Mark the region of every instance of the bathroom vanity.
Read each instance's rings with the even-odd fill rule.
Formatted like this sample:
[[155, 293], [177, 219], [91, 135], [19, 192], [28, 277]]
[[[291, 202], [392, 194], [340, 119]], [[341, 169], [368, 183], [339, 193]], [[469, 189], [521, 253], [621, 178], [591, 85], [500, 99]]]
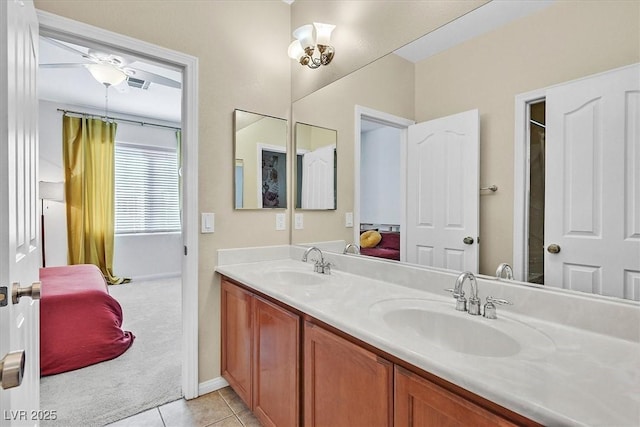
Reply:
[[[480, 277], [477, 284], [483, 303], [488, 295], [513, 301], [514, 306], [497, 307], [497, 320], [455, 311], [455, 301], [445, 289], [454, 286], [457, 274], [348, 255], [324, 255], [332, 265], [331, 274], [314, 273], [313, 263], [301, 263], [304, 248], [275, 247], [220, 251], [217, 272], [221, 274], [222, 310], [222, 374], [264, 425], [448, 425], [637, 425], [640, 421], [639, 385], [640, 371], [639, 306], [567, 293], [554, 303], [544, 301], [543, 291]], [[588, 322], [578, 314], [598, 310], [600, 322]]]

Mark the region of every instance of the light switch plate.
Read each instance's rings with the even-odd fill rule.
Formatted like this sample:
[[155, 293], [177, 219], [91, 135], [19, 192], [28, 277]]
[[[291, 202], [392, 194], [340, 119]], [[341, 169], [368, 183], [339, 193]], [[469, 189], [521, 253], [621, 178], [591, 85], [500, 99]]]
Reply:
[[353, 214], [352, 212], [349, 212], [345, 213], [345, 227], [349, 228], [352, 227], [353, 227]]
[[303, 213], [296, 213], [295, 216], [295, 229], [302, 229], [304, 228], [303, 221]]
[[286, 228], [286, 218], [284, 213], [279, 213], [277, 214], [276, 215], [276, 230], [285, 230]]
[[201, 213], [201, 233], [213, 233], [215, 229], [215, 214], [213, 213]]

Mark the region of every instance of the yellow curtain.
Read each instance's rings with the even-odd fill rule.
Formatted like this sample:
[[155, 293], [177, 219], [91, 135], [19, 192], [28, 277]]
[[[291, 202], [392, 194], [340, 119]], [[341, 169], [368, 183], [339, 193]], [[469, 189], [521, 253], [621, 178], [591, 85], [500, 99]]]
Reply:
[[69, 264], [93, 264], [98, 266], [110, 284], [118, 284], [130, 280], [114, 276], [112, 269], [113, 265], [115, 215], [114, 200], [115, 195], [114, 176], [114, 149], [117, 124], [99, 119], [83, 117], [71, 117], [64, 115], [63, 120], [63, 156], [65, 172], [65, 191], [67, 214], [68, 258]]

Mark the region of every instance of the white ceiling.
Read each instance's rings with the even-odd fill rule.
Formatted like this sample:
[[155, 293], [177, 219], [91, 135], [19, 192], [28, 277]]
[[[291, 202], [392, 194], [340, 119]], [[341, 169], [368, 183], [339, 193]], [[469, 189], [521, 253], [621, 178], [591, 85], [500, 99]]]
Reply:
[[[151, 82], [147, 89], [131, 88], [126, 81], [108, 89], [108, 112], [111, 117], [123, 114], [170, 122], [178, 124], [181, 120], [181, 89], [166, 86]], [[84, 112], [83, 108], [95, 109], [105, 114], [105, 86], [94, 79], [85, 66], [59, 68], [39, 68], [38, 82], [39, 98], [45, 100], [77, 107], [80, 111]], [[89, 53], [89, 48], [75, 44], [63, 42], [53, 43], [40, 36], [40, 64], [93, 64], [91, 60], [62, 46], [67, 46], [85, 54]], [[183, 79], [179, 71], [163, 67], [136, 58], [126, 57], [125, 62], [126, 68], [150, 72], [179, 82]]]

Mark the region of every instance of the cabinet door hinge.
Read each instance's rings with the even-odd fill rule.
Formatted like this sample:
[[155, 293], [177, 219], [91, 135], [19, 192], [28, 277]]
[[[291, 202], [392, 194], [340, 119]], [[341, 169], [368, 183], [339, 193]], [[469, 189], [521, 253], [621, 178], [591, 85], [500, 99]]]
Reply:
[[187, 246], [185, 244], [184, 249], [184, 255], [187, 256], [188, 252]]

